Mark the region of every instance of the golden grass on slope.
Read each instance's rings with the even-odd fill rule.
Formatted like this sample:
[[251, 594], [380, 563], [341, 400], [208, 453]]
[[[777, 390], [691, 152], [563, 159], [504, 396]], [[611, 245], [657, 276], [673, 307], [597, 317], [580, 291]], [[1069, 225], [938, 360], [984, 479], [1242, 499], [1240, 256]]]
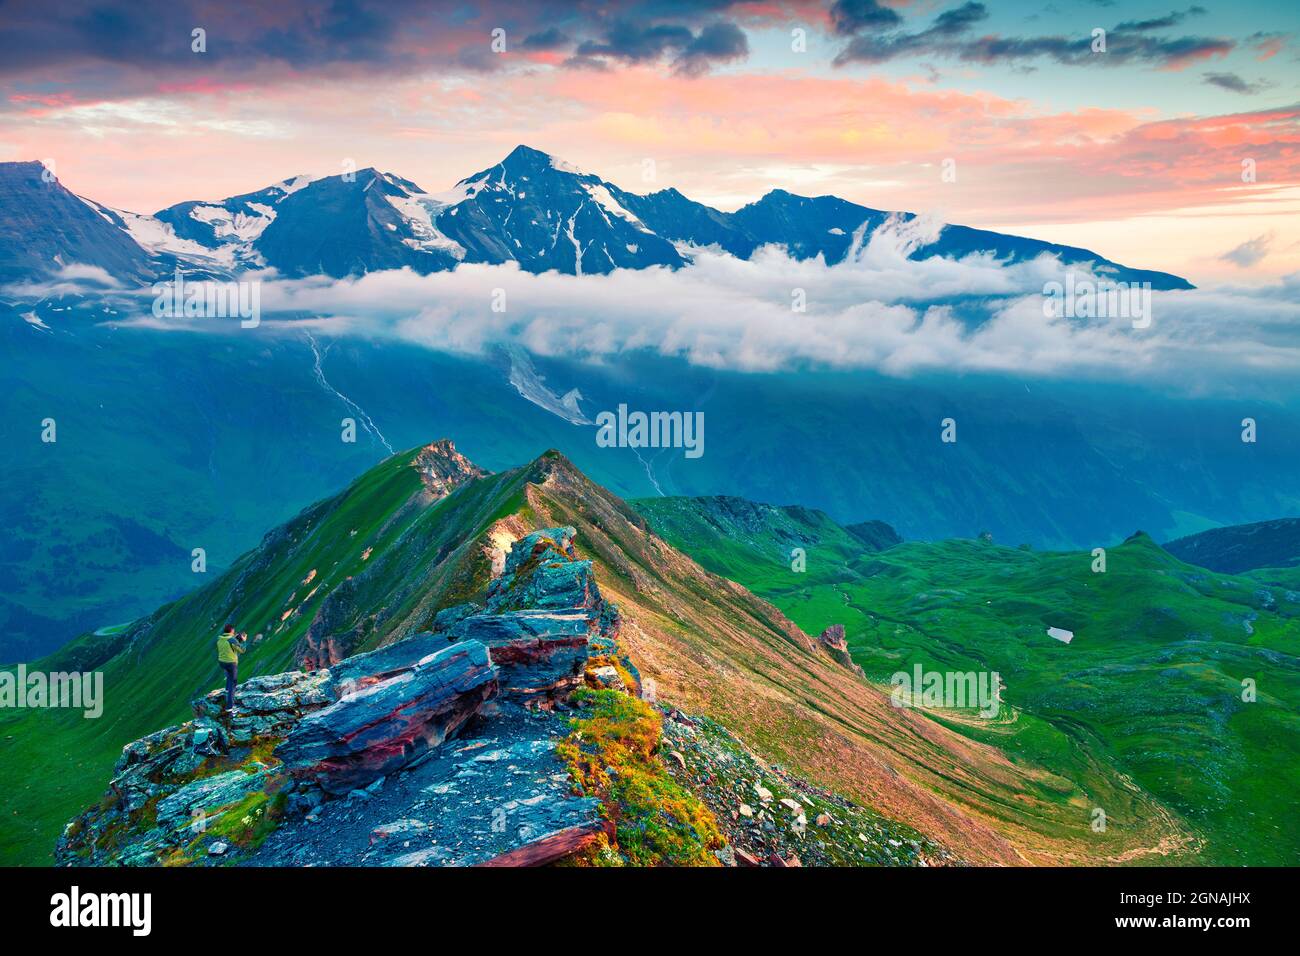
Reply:
[[[1142, 858], [1181, 843], [1184, 834], [1166, 812], [1125, 780], [1110, 780], [1105, 794], [1084, 794], [1075, 783], [1038, 767], [1017, 764], [996, 747], [969, 738], [916, 711], [894, 708], [885, 692], [836, 663], [779, 611], [740, 586], [710, 573], [651, 533], [622, 501], [590, 482], [560, 458], [542, 483], [529, 486], [525, 496], [541, 525], [571, 524], [578, 529], [577, 547], [594, 562], [603, 595], [618, 603], [626, 624], [621, 640], [644, 675], [655, 682], [659, 699], [718, 720], [769, 761], [781, 763], [818, 783], [915, 827], [972, 862], [998, 864], [1100, 863]], [[1089, 807], [1103, 804], [1115, 825], [1098, 835], [1087, 826]]]

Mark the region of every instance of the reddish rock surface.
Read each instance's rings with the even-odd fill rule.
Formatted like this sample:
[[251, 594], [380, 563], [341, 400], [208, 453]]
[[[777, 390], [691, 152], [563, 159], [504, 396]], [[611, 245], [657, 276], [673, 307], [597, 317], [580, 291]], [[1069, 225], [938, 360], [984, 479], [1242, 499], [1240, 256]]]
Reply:
[[296, 777], [312, 779], [328, 792], [342, 795], [406, 765], [455, 734], [483, 702], [497, 694], [496, 671], [483, 644], [467, 641], [445, 648], [419, 661], [408, 671], [361, 687], [330, 706], [305, 717], [275, 753]]

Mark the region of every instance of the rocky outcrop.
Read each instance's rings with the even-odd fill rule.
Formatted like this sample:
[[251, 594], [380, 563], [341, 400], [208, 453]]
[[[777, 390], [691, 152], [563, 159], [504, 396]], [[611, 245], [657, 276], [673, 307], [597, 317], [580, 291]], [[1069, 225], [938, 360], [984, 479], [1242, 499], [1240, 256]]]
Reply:
[[415, 635], [373, 651], [355, 655], [332, 665], [328, 671], [333, 694], [339, 698], [408, 671], [429, 657], [448, 647], [446, 636], [428, 632]]
[[516, 697], [554, 698], [563, 695], [580, 685], [588, 656], [587, 617], [581, 612], [518, 611], [498, 615], [486, 614], [468, 618], [456, 625], [449, 634], [454, 641], [471, 640], [485, 644], [490, 650], [492, 662], [499, 668], [503, 692]]
[[448, 439], [441, 439], [426, 446], [418, 452], [413, 462], [428, 493], [436, 499], [445, 497], [458, 487], [468, 481], [490, 474], [457, 451], [452, 441]]
[[853, 661], [848, 648], [844, 624], [835, 624], [829, 626], [821, 632], [818, 639], [820, 644], [837, 662], [861, 676], [865, 676], [862, 668]]
[[[367, 833], [364, 861], [392, 865], [525, 865], [546, 863], [586, 848], [607, 831], [596, 800], [571, 793], [570, 776], [553, 750], [566, 725], [562, 716], [546, 714], [586, 681], [636, 692], [636, 671], [618, 649], [619, 614], [600, 594], [590, 562], [577, 558], [571, 526], [536, 531], [515, 541], [481, 603], [458, 604], [434, 615], [434, 629], [314, 670], [252, 677], [237, 689], [233, 711], [223, 713], [224, 692], [215, 690], [192, 703], [196, 719], [131, 743], [124, 749], [104, 801], [69, 824], [55, 854], [61, 864], [235, 862], [279, 858], [257, 852], [261, 842], [284, 826], [293, 827], [300, 843], [323, 816], [346, 828], [356, 814], [332, 810], [335, 804], [382, 803], [385, 790], [399, 795], [417, 778], [414, 767], [434, 776], [413, 800], [397, 797], [393, 816]], [[442, 744], [462, 733], [475, 717], [479, 734], [500, 728], [510, 736], [500, 747], [466, 757]], [[513, 829], [503, 836], [488, 804], [463, 807], [453, 798], [462, 787], [485, 787], [489, 780]], [[423, 463], [441, 480], [454, 481], [456, 468], [439, 470], [436, 463], [455, 463], [454, 450], [443, 449]], [[534, 794], [507, 799], [520, 774], [532, 778]], [[443, 841], [408, 853], [408, 846], [431, 833]], [[458, 785], [436, 782], [451, 773]], [[400, 786], [388, 783], [395, 776], [409, 779]]]
[[257, 738], [281, 738], [286, 736], [304, 715], [327, 706], [335, 699], [328, 669], [309, 672], [288, 672], [251, 678], [237, 688], [234, 709], [223, 718], [222, 714], [225, 701], [224, 689], [214, 690], [191, 704], [196, 717], [202, 726], [221, 730], [230, 744], [249, 744]]
[[511, 610], [531, 609], [592, 608], [601, 603], [601, 597], [591, 570], [591, 562], [578, 559], [574, 545], [576, 530], [570, 526], [535, 531], [513, 543], [506, 557], [502, 573], [493, 580], [488, 590], [488, 610], [498, 613]]
[[261, 866], [361, 866], [408, 867], [502, 865], [540, 865], [581, 851], [608, 830], [597, 798], [576, 791], [567, 768], [556, 749], [570, 732], [568, 716], [562, 711], [547, 711], [501, 698], [489, 703], [458, 738], [404, 769], [344, 798], [328, 800], [306, 814], [289, 816], [246, 862]]
[[828, 649], [844, 653], [848, 651], [845, 635], [845, 627], [841, 624], [835, 624], [828, 627], [819, 634], [819, 639]]
[[501, 574], [489, 585], [485, 609], [477, 613], [458, 614], [445, 632], [452, 641], [474, 640], [488, 646], [493, 663], [499, 668], [502, 693], [513, 697], [548, 702], [564, 696], [582, 684], [593, 640], [614, 641], [620, 621], [615, 607], [602, 599], [590, 561], [579, 559], [574, 548], [575, 529], [567, 526], [536, 531], [515, 542], [506, 556]]
[[238, 688], [232, 712], [222, 715], [223, 692], [214, 692], [194, 702], [195, 719], [126, 745], [104, 800], [69, 824], [56, 849], [56, 861], [66, 864], [158, 864], [173, 859], [186, 860], [214, 827], [222, 827], [228, 815], [264, 818], [296, 790], [321, 788], [328, 793], [348, 792], [412, 762], [457, 732], [482, 703], [496, 693], [496, 672], [483, 645], [468, 641], [448, 648], [445, 640], [422, 636], [346, 661], [333, 671], [293, 672], [252, 678]]
[[344, 697], [301, 720], [275, 754], [294, 777], [311, 780], [331, 794], [345, 794], [407, 765], [455, 734], [483, 703], [497, 693], [496, 672], [482, 643], [468, 641], [433, 652], [397, 673], [371, 680], [367, 674]]

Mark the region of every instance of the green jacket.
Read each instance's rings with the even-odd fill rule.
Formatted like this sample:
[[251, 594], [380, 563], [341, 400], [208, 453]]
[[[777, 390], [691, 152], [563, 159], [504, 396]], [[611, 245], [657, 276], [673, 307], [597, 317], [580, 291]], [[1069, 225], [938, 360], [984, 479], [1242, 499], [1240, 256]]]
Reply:
[[216, 642], [217, 652], [217, 659], [219, 663], [237, 663], [239, 654], [244, 653], [245, 647], [235, 634], [223, 634], [219, 635]]

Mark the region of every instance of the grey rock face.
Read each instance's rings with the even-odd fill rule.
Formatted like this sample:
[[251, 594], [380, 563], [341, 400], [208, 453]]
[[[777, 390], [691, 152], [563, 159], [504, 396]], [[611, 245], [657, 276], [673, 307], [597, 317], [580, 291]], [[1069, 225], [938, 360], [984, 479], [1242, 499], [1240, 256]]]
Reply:
[[[237, 687], [234, 710], [224, 719], [224, 729], [230, 742], [236, 744], [251, 744], [256, 738], [281, 737], [287, 734], [305, 714], [329, 705], [334, 699], [331, 690], [331, 673], [326, 670], [307, 672], [289, 672], [252, 678]], [[215, 721], [221, 717], [224, 704], [224, 690], [218, 689], [193, 702], [193, 709], [197, 717]]]
[[604, 829], [598, 799], [574, 794], [569, 774], [555, 747], [570, 731], [564, 717], [509, 701], [493, 701], [494, 714], [488, 719], [476, 720], [470, 730], [405, 771], [390, 777], [383, 790], [363, 801], [329, 800], [313, 812], [317, 822], [302, 818], [287, 819], [246, 863], [259, 866], [452, 866], [544, 864], [568, 854], [596, 838]]
[[[193, 702], [196, 719], [127, 744], [117, 764], [105, 800], [70, 823], [56, 849], [56, 861], [69, 865], [117, 863], [156, 865], [165, 853], [183, 850], [243, 799], [260, 791], [271, 798], [294, 787], [290, 774], [334, 792], [369, 783], [420, 755], [455, 732], [482, 701], [496, 692], [495, 671], [483, 646], [469, 643], [449, 648], [444, 638], [424, 638], [399, 643], [341, 664], [338, 676], [327, 670], [285, 673], [251, 678], [237, 689], [233, 712], [221, 714], [224, 692], [214, 692]], [[284, 738], [288, 760], [272, 748]]]
[[588, 653], [588, 629], [591, 621], [584, 612], [519, 611], [471, 616], [458, 623], [449, 633], [452, 639], [480, 642], [490, 649], [493, 663], [499, 668], [503, 693], [515, 696], [554, 696], [566, 694], [580, 685]]

